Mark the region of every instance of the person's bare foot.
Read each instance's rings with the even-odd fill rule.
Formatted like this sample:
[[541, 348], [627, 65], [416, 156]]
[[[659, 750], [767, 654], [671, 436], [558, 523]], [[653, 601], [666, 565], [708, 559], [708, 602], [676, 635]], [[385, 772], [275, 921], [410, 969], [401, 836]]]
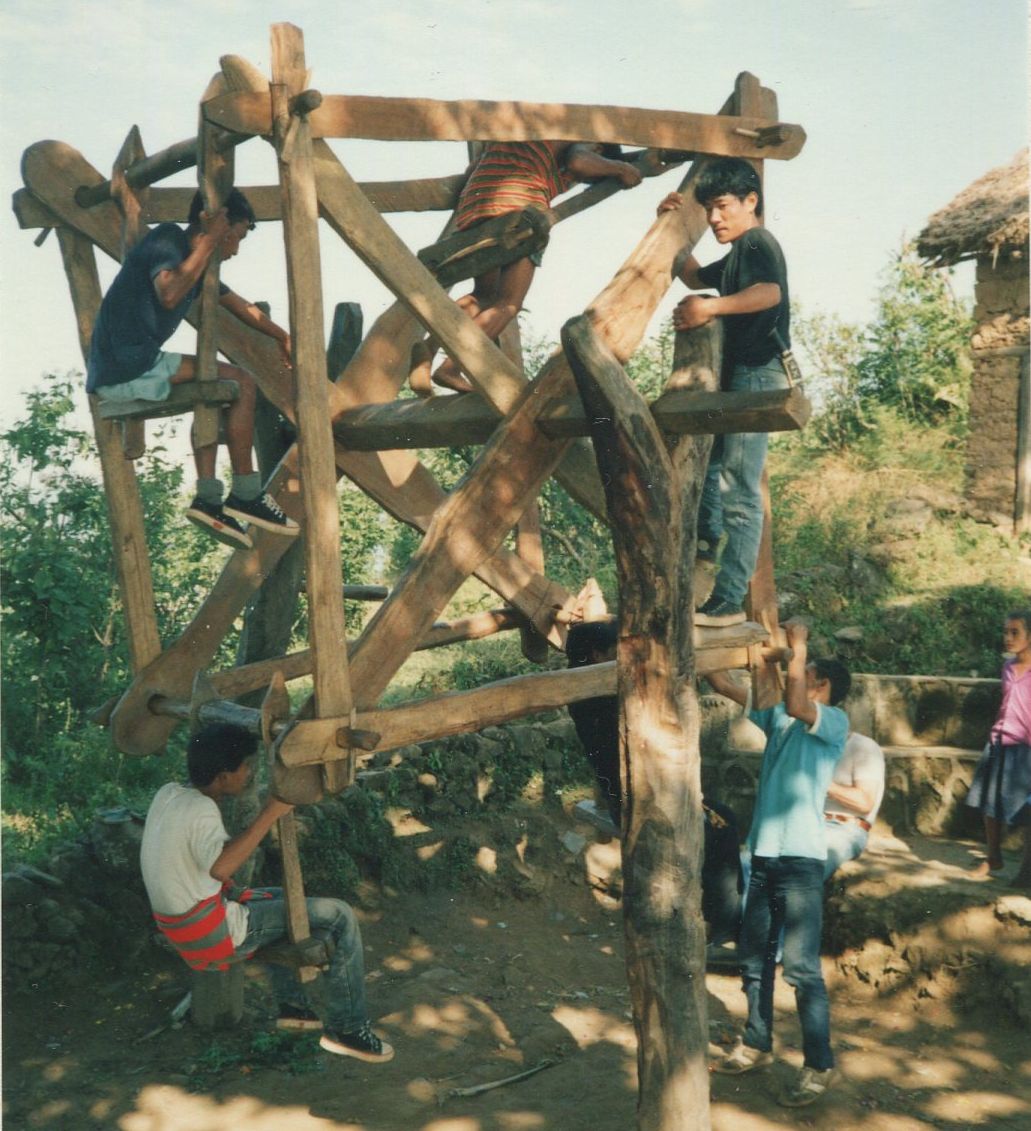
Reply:
[[972, 879], [987, 879], [997, 876], [1002, 870], [1005, 864], [1000, 860], [996, 861], [984, 859], [967, 873]]
[[474, 386], [458, 371], [451, 359], [441, 364], [432, 375], [432, 381], [439, 386], [450, 389], [459, 393], [469, 393], [475, 391]]
[[431, 369], [432, 355], [425, 342], [419, 341], [412, 346], [409, 375], [409, 386], [417, 396], [425, 398], [433, 395]]

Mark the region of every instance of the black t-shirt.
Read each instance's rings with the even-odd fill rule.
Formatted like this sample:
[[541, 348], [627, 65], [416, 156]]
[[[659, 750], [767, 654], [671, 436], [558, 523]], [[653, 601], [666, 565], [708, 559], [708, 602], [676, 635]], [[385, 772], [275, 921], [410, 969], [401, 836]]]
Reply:
[[735, 294], [757, 283], [775, 283], [780, 287], [781, 299], [777, 306], [759, 312], [723, 316], [724, 330], [724, 348], [723, 371], [727, 377], [736, 364], [761, 365], [778, 356], [781, 350], [771, 336], [772, 330], [777, 329], [785, 349], [790, 346], [790, 320], [786, 262], [779, 243], [765, 228], [755, 227], [747, 231], [735, 241], [726, 257], [699, 269], [698, 276], [705, 285], [717, 289], [721, 296]]

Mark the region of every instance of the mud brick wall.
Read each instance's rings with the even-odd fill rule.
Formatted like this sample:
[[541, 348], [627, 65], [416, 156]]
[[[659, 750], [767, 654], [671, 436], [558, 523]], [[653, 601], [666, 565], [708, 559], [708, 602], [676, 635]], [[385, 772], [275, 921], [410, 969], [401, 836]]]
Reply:
[[[845, 706], [854, 730], [872, 737], [886, 749], [886, 790], [879, 817], [898, 834], [915, 831], [928, 835], [977, 835], [980, 823], [977, 814], [963, 805], [978, 759], [999, 706], [1001, 692], [999, 680], [857, 674]], [[743, 830], [750, 826], [764, 738], [728, 701], [716, 695], [702, 698], [703, 722], [702, 738], [703, 784], [706, 793], [731, 805]]]
[[973, 514], [1004, 527], [1013, 522], [1016, 502], [1017, 427], [1021, 366], [1027, 362], [1019, 356], [1003, 356], [994, 351], [1029, 347], [1029, 286], [1027, 258], [1003, 254], [994, 264], [989, 256], [979, 258], [977, 265], [974, 318], [977, 328], [971, 340], [975, 358], [971, 389], [966, 493]]

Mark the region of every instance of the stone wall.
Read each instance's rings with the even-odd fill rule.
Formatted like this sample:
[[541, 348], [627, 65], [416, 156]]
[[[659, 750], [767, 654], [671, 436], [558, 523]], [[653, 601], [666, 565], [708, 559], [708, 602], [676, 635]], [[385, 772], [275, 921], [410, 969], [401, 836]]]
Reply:
[[983, 519], [1008, 528], [1014, 523], [1017, 477], [1018, 412], [1022, 365], [1027, 365], [1026, 358], [1011, 353], [1016, 348], [1027, 351], [1029, 338], [1029, 287], [1027, 259], [1023, 256], [1001, 255], [994, 264], [988, 255], [977, 260], [975, 321], [977, 328], [972, 339], [975, 359], [971, 390], [966, 493], [971, 513]]

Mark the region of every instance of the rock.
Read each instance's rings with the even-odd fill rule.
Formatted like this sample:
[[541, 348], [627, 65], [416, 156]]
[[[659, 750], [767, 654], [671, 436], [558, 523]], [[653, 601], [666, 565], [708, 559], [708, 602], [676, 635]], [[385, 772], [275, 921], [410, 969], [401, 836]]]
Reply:
[[65, 886], [62, 880], [27, 864], [18, 864], [13, 871], [40, 886], [54, 889], [61, 888]]
[[995, 915], [999, 920], [1013, 922], [1025, 927], [1031, 927], [1031, 897], [1018, 894], [1007, 894], [996, 901], [994, 911]]
[[53, 941], [60, 942], [70, 941], [78, 937], [79, 932], [76, 926], [69, 917], [58, 915], [49, 918], [45, 925], [46, 937]]
[[565, 850], [575, 857], [583, 851], [587, 843], [586, 838], [571, 830], [567, 830], [561, 838], [561, 843]]
[[2, 882], [2, 903], [7, 906], [23, 906], [37, 904], [44, 896], [39, 886], [25, 876], [17, 872], [3, 874]]
[[847, 626], [838, 630], [833, 634], [836, 641], [847, 644], [857, 643], [863, 640], [864, 636], [864, 630], [859, 626]]
[[934, 508], [923, 498], [916, 495], [910, 495], [900, 498], [890, 500], [885, 507], [885, 512], [880, 524], [882, 528], [897, 536], [903, 536], [922, 533], [934, 517]]

